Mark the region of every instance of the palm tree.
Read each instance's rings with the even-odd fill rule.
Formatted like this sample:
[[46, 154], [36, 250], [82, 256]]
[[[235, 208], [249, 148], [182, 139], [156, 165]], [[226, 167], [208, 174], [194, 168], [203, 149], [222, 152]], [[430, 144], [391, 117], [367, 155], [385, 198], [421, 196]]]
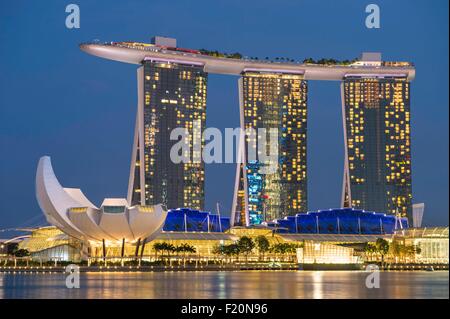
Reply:
[[228, 256], [229, 257], [233, 256], [237, 256], [238, 261], [239, 259], [240, 249], [238, 245], [235, 242], [234, 244], [226, 245], [222, 248], [224, 249], [223, 251], [224, 255]]
[[16, 250], [15, 250], [13, 254], [14, 254], [15, 257], [25, 257], [30, 256], [30, 252], [26, 249], [18, 249]]
[[277, 244], [272, 245], [270, 249], [271, 252], [275, 254], [276, 257], [278, 257], [278, 254], [281, 252], [280, 243], [275, 243]]
[[255, 245], [251, 238], [250, 238], [246, 236], [242, 236], [238, 241], [237, 244], [239, 251], [240, 252], [244, 253], [246, 259], [246, 263], [248, 259], [248, 254], [251, 253], [251, 252], [255, 246]]
[[303, 63], [308, 63], [312, 64], [317, 63], [313, 60], [315, 59], [309, 58], [307, 58], [303, 60]]
[[419, 247], [412, 245], [405, 245], [405, 243], [395, 240], [391, 243], [389, 251], [390, 255], [394, 258], [395, 262], [401, 262], [399, 263], [406, 262], [407, 257], [408, 258], [414, 258], [416, 254], [420, 254], [421, 250], [420, 247]]
[[275, 253], [278, 254], [280, 254], [282, 256], [282, 260], [285, 260], [285, 255], [292, 252], [294, 250], [295, 252], [295, 249], [291, 244], [287, 243], [278, 243], [274, 245], [273, 245], [271, 250]]
[[166, 252], [166, 254], [169, 258], [171, 252], [176, 252], [176, 248], [173, 244], [165, 242], [161, 242], [163, 243], [155, 243], [153, 246], [155, 250], [155, 252], [159, 251]]
[[374, 244], [370, 243], [366, 243], [364, 247], [364, 252], [368, 260], [372, 261], [373, 257], [373, 255], [376, 251]]
[[389, 242], [386, 240], [382, 238], [378, 238], [376, 241], [375, 246], [378, 252], [380, 253], [381, 257], [381, 263], [382, 267], [384, 263], [384, 258], [387, 253], [388, 253], [389, 249]]
[[186, 243], [182, 243], [182, 244], [176, 247], [174, 247], [175, 252], [180, 253], [178, 252], [187, 253], [195, 253], [196, 251], [195, 247]]
[[398, 262], [397, 261], [401, 253], [401, 248], [399, 244], [395, 239], [391, 244], [390, 247], [390, 254], [394, 260], [394, 262]]
[[224, 245], [220, 244], [213, 246], [213, 248], [212, 253], [218, 255], [223, 255], [224, 253]]
[[[256, 245], [258, 249], [260, 255], [259, 257], [261, 257], [261, 254], [264, 260], [264, 255], [270, 248], [270, 244], [268, 240], [265, 236], [261, 235], [255, 238]], [[260, 259], [262, 258], [258, 258]]]
[[196, 248], [193, 246], [186, 243], [182, 243], [181, 245], [174, 247], [174, 251], [178, 254], [179, 253], [183, 253], [183, 263], [185, 262], [186, 254], [187, 253], [194, 253], [196, 252]]
[[297, 248], [303, 247], [303, 244], [286, 243], [286, 253], [290, 255], [290, 257], [291, 261], [292, 260], [293, 255], [295, 260], [295, 255], [297, 251]]
[[418, 247], [414, 245], [404, 245], [403, 248], [403, 254], [405, 258], [410, 258], [414, 260], [416, 255], [416, 254], [420, 254], [421, 250], [420, 247]]
[[158, 252], [163, 250], [164, 246], [163, 243], [158, 243], [158, 242], [153, 245], [153, 249], [155, 250], [155, 260], [157, 260], [158, 254]]
[[176, 247], [172, 244], [170, 243], [166, 243], [165, 250], [166, 250], [169, 257], [170, 257], [170, 253], [174, 252], [176, 251]]

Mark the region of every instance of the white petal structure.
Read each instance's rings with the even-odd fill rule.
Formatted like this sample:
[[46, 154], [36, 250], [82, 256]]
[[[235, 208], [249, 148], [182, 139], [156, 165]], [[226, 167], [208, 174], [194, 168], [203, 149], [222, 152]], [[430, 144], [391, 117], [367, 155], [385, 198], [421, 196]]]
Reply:
[[39, 161], [36, 177], [36, 194], [39, 205], [46, 217], [47, 221], [69, 235], [82, 240], [115, 242], [124, 240], [132, 243], [142, 240], [150, 241], [162, 230], [168, 211], [160, 205], [148, 206], [135, 206], [129, 207], [127, 200], [122, 198], [106, 198], [99, 209], [87, 199], [80, 189], [68, 188], [63, 188], [58, 181], [51, 165], [50, 157], [44, 156]]

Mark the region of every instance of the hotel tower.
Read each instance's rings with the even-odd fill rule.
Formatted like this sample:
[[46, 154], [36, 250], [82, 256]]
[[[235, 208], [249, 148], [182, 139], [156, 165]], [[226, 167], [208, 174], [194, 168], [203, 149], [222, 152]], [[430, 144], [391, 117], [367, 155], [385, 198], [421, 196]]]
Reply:
[[[261, 173], [261, 168], [265, 165], [258, 158], [252, 159], [248, 157], [250, 144], [262, 142], [255, 136], [245, 135], [245, 145], [241, 145], [241, 164], [238, 165], [236, 177], [232, 216], [234, 225], [259, 224], [264, 221], [280, 218], [307, 210], [307, 174], [306, 155], [307, 103], [307, 83], [300, 73], [280, 73], [245, 70], [241, 75], [239, 82], [240, 109], [241, 127], [245, 129], [254, 129], [256, 133], [263, 127], [267, 131], [272, 128], [278, 129], [278, 141], [273, 141], [266, 137], [267, 144], [272, 143], [278, 143], [278, 159], [275, 165], [276, 169], [268, 173]], [[262, 152], [258, 144], [258, 153]], [[261, 145], [269, 149], [269, 145]]]
[[[203, 65], [196, 63], [179, 63], [153, 58], [144, 58], [137, 72], [138, 94], [138, 105], [127, 200], [132, 205], [155, 205], [161, 203], [169, 209], [184, 207], [203, 211], [204, 203], [204, 165], [202, 161], [191, 161], [187, 163], [174, 163], [170, 157], [171, 148], [179, 140], [171, 140], [170, 135], [174, 128], [185, 128], [189, 133], [186, 142], [191, 150], [190, 154], [184, 154], [192, 158], [201, 154], [192, 154], [194, 139], [201, 141], [201, 149], [205, 145], [201, 137], [201, 129], [194, 130], [194, 124], [199, 123], [204, 129], [206, 117], [207, 74], [203, 69]], [[163, 46], [176, 47], [176, 40], [158, 37], [153, 40], [153, 44]]]
[[[410, 116], [410, 85], [407, 74], [387, 73], [381, 74], [349, 74], [345, 76], [341, 85], [342, 105], [345, 145], [345, 161], [342, 203], [342, 207], [352, 207], [366, 210], [400, 215], [402, 217], [412, 217], [411, 163]], [[406, 66], [398, 62], [381, 62], [381, 56], [376, 54], [365, 54], [360, 62], [362, 66], [394, 68]]]
[[[380, 53], [365, 53], [359, 61], [339, 61], [299, 63], [249, 59], [237, 54], [227, 54], [214, 51], [178, 48], [175, 39], [155, 37], [153, 43], [125, 42], [87, 43], [80, 46], [83, 51], [102, 58], [138, 65], [138, 107], [127, 200], [130, 205], [149, 205], [164, 204], [168, 209], [182, 207], [199, 210], [204, 209], [204, 165], [201, 158], [204, 142], [200, 135], [205, 126], [207, 79], [209, 73], [239, 76], [239, 109], [241, 129], [255, 129], [278, 130], [277, 142], [270, 140], [271, 134], [267, 134], [266, 155], [276, 148], [277, 160], [269, 155], [269, 164], [249, 152], [249, 147], [264, 141], [253, 135], [240, 136], [230, 225], [253, 225], [307, 211], [307, 82], [312, 81], [337, 81], [341, 86], [341, 93], [345, 148], [344, 173], [341, 206], [412, 218], [410, 115], [410, 83], [415, 77], [415, 66], [407, 62], [382, 62]], [[186, 163], [174, 163], [169, 156], [172, 146], [179, 141], [170, 139], [171, 130], [182, 127], [188, 131], [186, 142], [192, 159], [200, 159]], [[201, 148], [194, 147], [200, 139]], [[258, 153], [265, 151], [258, 146]], [[265, 166], [277, 168], [267, 170]]]

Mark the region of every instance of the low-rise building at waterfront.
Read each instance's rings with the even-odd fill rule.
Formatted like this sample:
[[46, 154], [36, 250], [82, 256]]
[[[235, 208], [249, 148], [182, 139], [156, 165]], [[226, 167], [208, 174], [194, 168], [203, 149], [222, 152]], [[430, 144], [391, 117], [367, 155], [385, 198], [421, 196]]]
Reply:
[[412, 261], [418, 263], [443, 264], [449, 264], [449, 227], [425, 227], [423, 228], [412, 228], [404, 230], [399, 230], [395, 232], [394, 238], [401, 242], [406, 246], [410, 246], [417, 247], [418, 249], [417, 253], [413, 256]]
[[[79, 262], [83, 254], [88, 254], [91, 261], [106, 262], [117, 262], [125, 260], [140, 260], [153, 262], [159, 260], [163, 255], [165, 260], [178, 260], [187, 258], [193, 260], [220, 260], [224, 258], [234, 262], [242, 260], [243, 256], [222, 256], [217, 253], [217, 247], [229, 245], [236, 243], [244, 236], [249, 238], [256, 242], [258, 237], [265, 237], [270, 247], [285, 246], [293, 249], [284, 253], [268, 249], [263, 259], [256, 244], [246, 261], [278, 261], [283, 260], [293, 262], [298, 260], [298, 248], [302, 248], [302, 258], [306, 258], [307, 263], [354, 264], [362, 262], [366, 257], [364, 248], [368, 243], [374, 245], [380, 238], [390, 243], [391, 247], [389, 254], [395, 253], [395, 245], [400, 245], [417, 248], [414, 255], [404, 255], [399, 252], [400, 259], [394, 256], [384, 259], [391, 263], [438, 264], [448, 264], [449, 246], [448, 227], [441, 227], [399, 230], [392, 234], [309, 234], [279, 233], [276, 228], [265, 226], [241, 227], [233, 227], [224, 232], [182, 231], [163, 231], [152, 241], [139, 245], [110, 242], [106, 245], [99, 244], [90, 246], [87, 252], [83, 252], [83, 246], [82, 242], [65, 234], [54, 226], [38, 228], [32, 231], [30, 236], [19, 244], [19, 248], [29, 250], [31, 260], [40, 261], [68, 261]], [[176, 247], [184, 246], [193, 247], [192, 251], [177, 252]], [[159, 244], [162, 248], [157, 249]]]
[[52, 260], [63, 261], [68, 261], [79, 262], [83, 258], [81, 257], [83, 248], [82, 242], [74, 238], [69, 236], [54, 226], [49, 226], [47, 227], [42, 227], [32, 230], [30, 236], [21, 241], [18, 246], [18, 249], [25, 249], [30, 253], [31, 259], [39, 261], [48, 261]]

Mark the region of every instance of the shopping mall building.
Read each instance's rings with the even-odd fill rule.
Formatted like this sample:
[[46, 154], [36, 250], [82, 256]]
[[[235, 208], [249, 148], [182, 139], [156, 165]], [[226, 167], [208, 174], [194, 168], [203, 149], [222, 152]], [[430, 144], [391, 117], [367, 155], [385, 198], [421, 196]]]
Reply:
[[[19, 247], [30, 251], [32, 260], [48, 261], [52, 260], [77, 262], [83, 259], [116, 261], [140, 259], [146, 261], [154, 261], [158, 253], [154, 248], [156, 243], [168, 243], [176, 247], [185, 244], [193, 246], [196, 252], [188, 257], [214, 260], [219, 257], [215, 252], [217, 246], [233, 244], [244, 235], [253, 239], [259, 236], [266, 236], [271, 246], [282, 243], [295, 244], [303, 249], [300, 263], [360, 263], [364, 261], [363, 247], [368, 243], [375, 243], [380, 237], [390, 242], [395, 241], [421, 248], [419, 252], [409, 259], [409, 263], [419, 263], [442, 264], [448, 263], [449, 241], [448, 227], [416, 228], [407, 228], [406, 220], [396, 220], [392, 216], [348, 209], [337, 209], [301, 214], [259, 226], [249, 227], [238, 226], [230, 228], [229, 218], [202, 212], [185, 209], [168, 211], [163, 228], [152, 241], [130, 244], [122, 240], [93, 242], [87, 249], [81, 240], [71, 237], [54, 226], [30, 229], [30, 235], [19, 243]], [[267, 260], [277, 260], [279, 256], [267, 253]], [[257, 247], [250, 256], [258, 256]]]

